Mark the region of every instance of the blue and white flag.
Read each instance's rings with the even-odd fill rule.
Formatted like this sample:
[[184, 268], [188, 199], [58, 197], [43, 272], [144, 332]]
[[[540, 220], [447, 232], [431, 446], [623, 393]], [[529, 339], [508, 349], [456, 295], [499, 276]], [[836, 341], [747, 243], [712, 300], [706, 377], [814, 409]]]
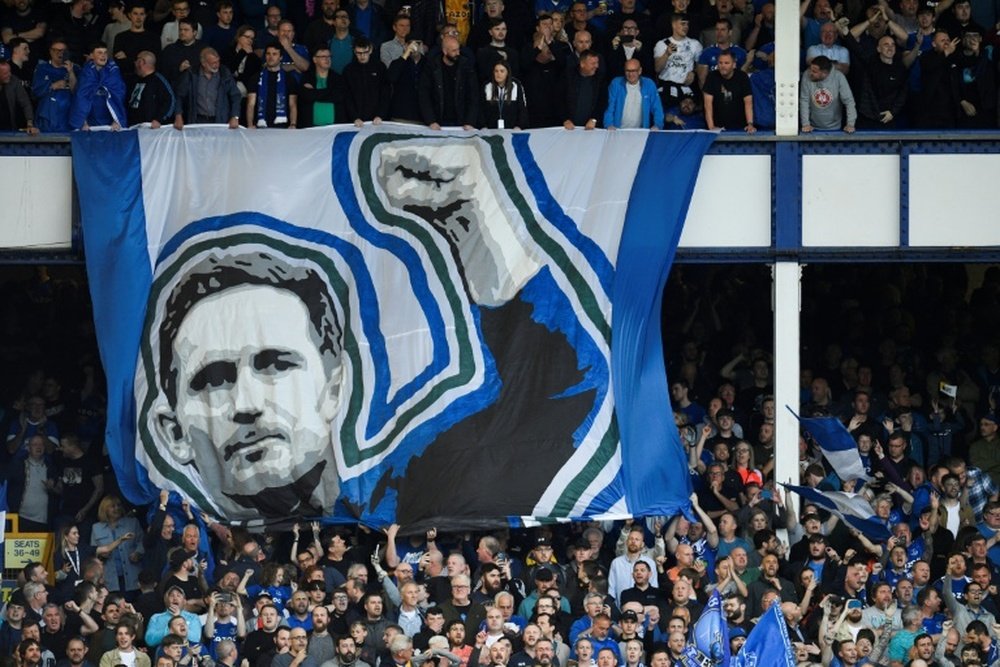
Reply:
[[793, 412], [805, 429], [819, 445], [824, 456], [841, 480], [847, 481], [860, 479], [868, 481], [872, 478], [867, 475], [856, 442], [840, 420], [834, 417], [803, 418]]
[[730, 661], [730, 649], [728, 625], [725, 619], [722, 607], [722, 598], [717, 588], [712, 594], [694, 627], [693, 634], [694, 642], [699, 651], [711, 660], [710, 664], [719, 667], [729, 667]]
[[789, 637], [785, 620], [781, 612], [779, 603], [775, 601], [769, 609], [762, 614], [758, 622], [749, 634], [742, 648], [730, 663], [731, 667], [795, 667], [794, 651]]
[[861, 494], [833, 491], [820, 491], [810, 487], [798, 486], [783, 484], [787, 489], [800, 495], [804, 501], [814, 504], [836, 515], [851, 527], [859, 531], [875, 542], [885, 542], [892, 535], [887, 526], [879, 520], [869, 502]]
[[457, 133], [384, 127], [252, 132], [217, 128], [73, 134], [73, 154], [98, 339], [109, 387], [107, 443], [121, 486], [132, 502], [152, 501], [159, 487], [177, 491], [207, 513], [233, 521], [285, 521], [305, 515], [381, 526], [396, 521], [411, 530], [512, 525], [533, 521], [678, 513], [690, 504], [685, 455], [668, 411], [660, 329], [661, 295], [710, 133], [583, 132]]

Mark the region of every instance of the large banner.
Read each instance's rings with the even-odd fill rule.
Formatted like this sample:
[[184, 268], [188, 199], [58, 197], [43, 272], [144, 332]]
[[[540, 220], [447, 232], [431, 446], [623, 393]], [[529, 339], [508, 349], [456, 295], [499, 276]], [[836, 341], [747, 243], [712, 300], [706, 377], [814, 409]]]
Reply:
[[715, 135], [626, 132], [437, 133], [401, 127], [381, 130], [233, 131], [218, 128], [73, 134], [73, 155], [99, 344], [109, 384], [107, 443], [123, 490], [133, 502], [150, 501], [160, 487], [175, 490], [212, 515], [234, 522], [320, 516], [332, 521], [468, 528], [593, 517], [675, 513], [689, 503], [686, 459], [670, 414], [660, 335], [661, 294], [703, 154]]

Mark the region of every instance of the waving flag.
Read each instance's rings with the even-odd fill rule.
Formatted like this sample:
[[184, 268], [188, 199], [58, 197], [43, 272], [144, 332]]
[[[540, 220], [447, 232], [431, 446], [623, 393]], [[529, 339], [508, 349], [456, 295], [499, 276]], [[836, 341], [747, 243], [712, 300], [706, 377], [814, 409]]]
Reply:
[[866, 472], [856, 442], [838, 418], [832, 417], [803, 418], [792, 412], [807, 431], [819, 445], [824, 456], [839, 477], [845, 481], [860, 479], [866, 481], [871, 479]]
[[800, 495], [804, 501], [814, 504], [836, 515], [851, 527], [859, 531], [875, 542], [885, 542], [891, 535], [888, 527], [877, 518], [871, 506], [864, 497], [858, 494], [843, 492], [821, 491], [808, 487], [782, 484], [788, 489]]
[[257, 132], [199, 129], [73, 134], [73, 151], [99, 346], [109, 382], [108, 447], [123, 490], [134, 503], [152, 500], [158, 487], [177, 491], [209, 514], [232, 521], [280, 521], [304, 515], [381, 525], [396, 521], [410, 529], [521, 525], [527, 521], [676, 513], [688, 506], [686, 459], [668, 412], [660, 330], [661, 295], [700, 163], [714, 135], [631, 132], [453, 133], [382, 127]]
[[756, 626], [751, 630], [744, 645], [730, 663], [731, 667], [795, 667], [794, 651], [790, 641], [784, 617], [781, 612], [779, 603], [775, 602], [760, 618]]
[[728, 626], [722, 610], [722, 598], [717, 588], [712, 594], [706, 606], [694, 627], [693, 636], [695, 645], [699, 651], [711, 660], [710, 664], [719, 667], [729, 667], [730, 661], [730, 648]]

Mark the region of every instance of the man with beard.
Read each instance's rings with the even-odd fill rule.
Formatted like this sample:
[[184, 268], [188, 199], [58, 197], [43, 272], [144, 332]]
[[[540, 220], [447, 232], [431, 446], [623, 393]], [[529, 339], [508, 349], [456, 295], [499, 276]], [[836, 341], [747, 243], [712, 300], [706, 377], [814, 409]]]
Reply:
[[424, 122], [432, 129], [439, 130], [443, 127], [461, 126], [466, 130], [472, 130], [478, 120], [478, 87], [473, 63], [461, 53], [459, 41], [454, 37], [448, 36], [441, 40], [441, 53], [429, 61], [421, 76], [419, 91], [420, 107]]
[[472, 594], [471, 598], [474, 603], [483, 604], [490, 602], [495, 598], [496, 594], [504, 590], [502, 579], [502, 573], [500, 567], [493, 563], [485, 563], [481, 568], [480, 584]]
[[69, 640], [66, 649], [66, 658], [57, 662], [57, 667], [94, 667], [93, 663], [87, 660], [88, 648], [86, 644], [82, 639], [77, 637]]
[[304, 36], [304, 43], [310, 54], [322, 47], [329, 48], [330, 40], [336, 31], [335, 16], [338, 6], [337, 0], [323, 0], [321, 7], [321, 14], [307, 25]]
[[748, 585], [748, 610], [751, 618], [759, 617], [764, 610], [761, 606], [761, 597], [766, 591], [771, 590], [777, 591], [782, 602], [797, 602], [796, 592], [792, 583], [778, 575], [779, 565], [778, 556], [768, 552], [762, 559], [760, 571], [760, 579]]
[[746, 598], [737, 593], [725, 597], [722, 604], [727, 623], [730, 629], [737, 628], [741, 628], [748, 634], [753, 629], [754, 625], [746, 613]]
[[329, 631], [329, 611], [326, 606], [318, 605], [312, 611], [312, 626], [313, 630], [308, 643], [308, 653], [318, 664], [322, 665], [336, 656], [336, 649], [334, 640]]
[[208, 587], [203, 578], [194, 575], [196, 552], [186, 550], [183, 546], [177, 548], [169, 554], [169, 560], [170, 574], [166, 577], [161, 585], [160, 589], [165, 592], [171, 588], [176, 587], [183, 591], [186, 601], [184, 609], [196, 613], [202, 613], [205, 609], [203, 598]]
[[333, 659], [324, 662], [320, 667], [371, 667], [367, 663], [359, 659], [356, 645], [354, 640], [350, 635], [338, 637], [336, 641], [336, 654]]
[[258, 657], [255, 663], [251, 663], [251, 667], [271, 667], [274, 661], [277, 657], [288, 653], [290, 649], [290, 630], [286, 627], [282, 626], [277, 628], [272, 637], [272, 642], [269, 648]]

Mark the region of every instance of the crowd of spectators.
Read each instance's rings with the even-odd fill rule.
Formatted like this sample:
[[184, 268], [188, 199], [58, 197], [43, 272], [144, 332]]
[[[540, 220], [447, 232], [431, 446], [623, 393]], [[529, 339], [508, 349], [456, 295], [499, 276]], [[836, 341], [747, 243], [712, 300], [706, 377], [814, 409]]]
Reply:
[[1000, 448], [995, 401], [1000, 392], [1000, 267], [973, 272], [962, 264], [888, 267], [810, 266], [803, 293], [802, 414], [839, 418], [855, 439], [870, 479], [840, 479], [805, 432], [800, 442], [799, 483], [823, 490], [852, 490], [893, 536], [885, 541], [870, 538], [808, 502], [792, 513], [788, 496], [774, 481], [774, 412], [768, 281], [761, 267], [675, 267], [665, 295], [671, 405], [690, 464], [692, 515], [455, 533], [433, 529], [424, 533], [302, 523], [254, 532], [220, 524], [167, 491], [149, 507], [132, 507], [119, 495], [102, 441], [105, 396], [82, 275], [55, 278], [42, 268], [23, 282], [5, 284], [0, 352], [9, 371], [3, 405], [7, 436], [3, 450], [10, 508], [19, 513], [21, 530], [55, 531], [56, 551], [51, 575], [40, 562], [25, 565], [0, 617], [0, 660], [22, 667], [215, 667], [406, 667], [425, 663], [453, 667], [621, 667], [686, 665], [685, 648], [709, 595], [719, 590], [734, 652], [764, 610], [779, 602], [800, 665], [991, 665], [997, 660], [1000, 605]]
[[[741, 0], [508, 0], [457, 1], [273, 0], [257, 3], [246, 0], [83, 0], [46, 4], [44, 0], [6, 0], [0, 23], [0, 131], [64, 132], [97, 126], [126, 127], [213, 123], [252, 128], [290, 128], [391, 121], [467, 129], [594, 128], [720, 129], [750, 133], [775, 126], [774, 4]], [[997, 18], [992, 3], [971, 0], [848, 2], [803, 0], [800, 105], [801, 131], [915, 128], [997, 128]]]

